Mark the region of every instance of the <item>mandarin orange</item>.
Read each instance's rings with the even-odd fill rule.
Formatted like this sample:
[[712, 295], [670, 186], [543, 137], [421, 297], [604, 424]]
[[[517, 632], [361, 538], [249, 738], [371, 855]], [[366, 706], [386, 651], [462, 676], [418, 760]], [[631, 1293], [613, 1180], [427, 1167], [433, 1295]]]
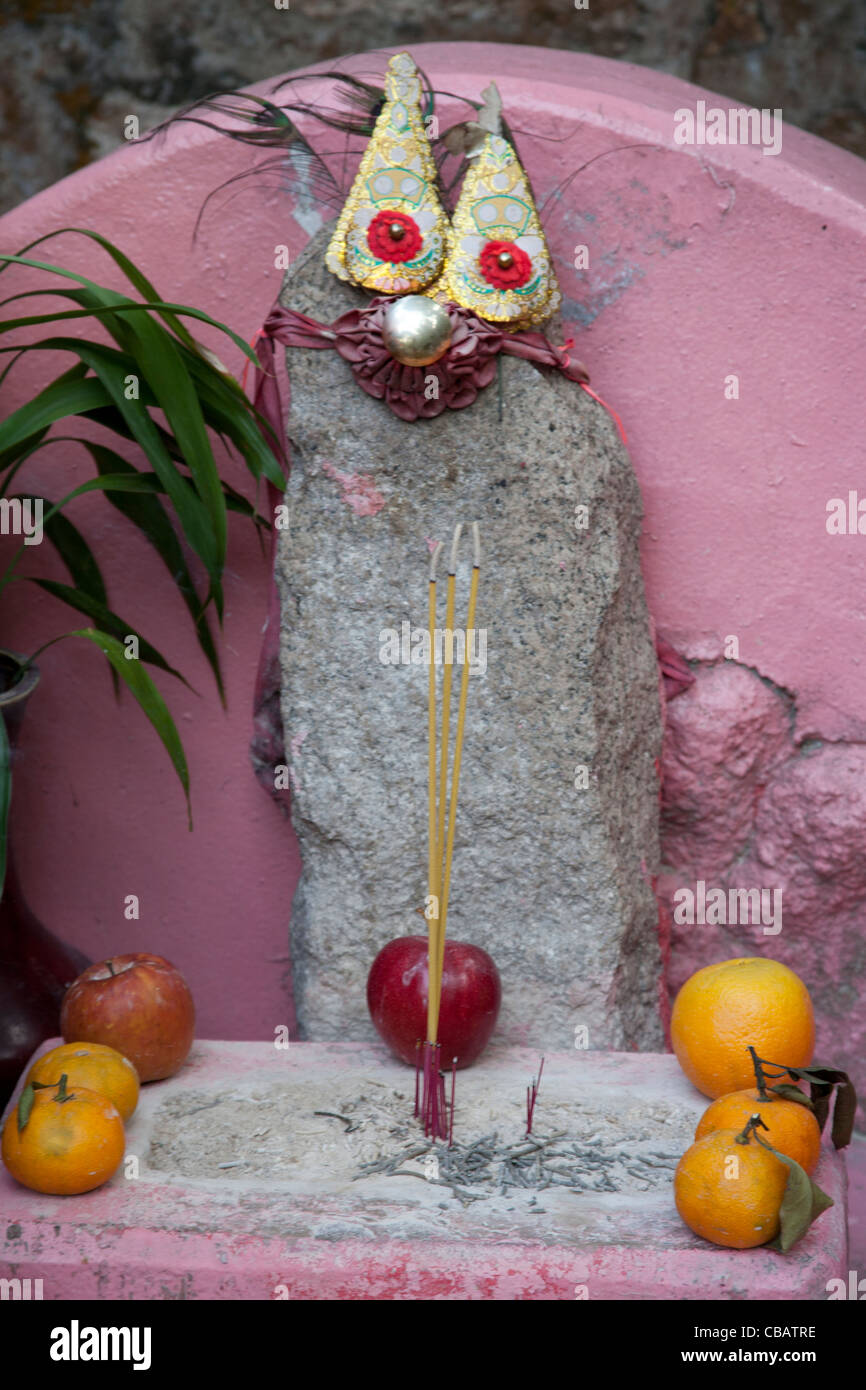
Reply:
[[671, 1022], [672, 1047], [684, 1072], [697, 1088], [712, 1099], [749, 1087], [755, 1078], [749, 1046], [754, 1046], [760, 1058], [784, 1066], [805, 1067], [813, 1060], [815, 1030], [813, 1007], [807, 990], [801, 979], [783, 963], [762, 957], [737, 958], [704, 967], [693, 974], [680, 989], [674, 1004]]
[[0, 1146], [3, 1162], [12, 1176], [23, 1185], [37, 1192], [59, 1195], [80, 1194], [102, 1185], [115, 1173], [123, 1158], [125, 1146], [124, 1126], [118, 1111], [106, 1097], [78, 1085], [63, 1095], [61, 1086], [35, 1090], [31, 1111], [23, 1128], [19, 1128], [18, 1107], [11, 1109], [4, 1126]]
[[747, 1144], [738, 1142], [738, 1131], [734, 1129], [714, 1130], [695, 1142], [681, 1158], [674, 1179], [674, 1194], [678, 1213], [693, 1232], [718, 1245], [739, 1249], [753, 1248], [773, 1240], [780, 1232], [780, 1210], [788, 1179], [789, 1168], [752, 1138]]
[[722, 1129], [734, 1129], [741, 1131], [753, 1114], [759, 1114], [767, 1129], [762, 1132], [762, 1138], [774, 1148], [794, 1160], [811, 1176], [817, 1166], [821, 1149], [821, 1132], [814, 1114], [809, 1108], [796, 1102], [777, 1097], [762, 1099], [758, 1090], [753, 1088], [731, 1093], [714, 1101], [703, 1114], [695, 1132], [695, 1139], [699, 1140], [711, 1132]]
[[78, 1042], [62, 1044], [46, 1053], [35, 1062], [28, 1073], [26, 1080], [49, 1085], [57, 1085], [62, 1074], [66, 1074], [69, 1089], [80, 1086], [103, 1095], [115, 1106], [124, 1122], [129, 1120], [136, 1108], [139, 1096], [139, 1079], [133, 1064], [117, 1050], [104, 1044]]

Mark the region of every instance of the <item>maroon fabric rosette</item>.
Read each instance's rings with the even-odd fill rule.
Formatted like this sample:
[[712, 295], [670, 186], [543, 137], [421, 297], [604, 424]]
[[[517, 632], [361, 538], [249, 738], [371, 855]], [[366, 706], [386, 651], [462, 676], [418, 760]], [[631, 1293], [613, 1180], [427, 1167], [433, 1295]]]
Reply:
[[[257, 407], [273, 422], [280, 419], [279, 395], [274, 374], [274, 341], [293, 347], [335, 349], [348, 362], [358, 385], [368, 394], [385, 402], [395, 415], [408, 421], [438, 416], [447, 409], [461, 409], [471, 404], [496, 375], [496, 357], [501, 353], [521, 357], [560, 371], [569, 379], [583, 384], [590, 380], [585, 368], [538, 332], [507, 333], [454, 303], [447, 306], [452, 328], [452, 343], [438, 362], [422, 367], [406, 366], [393, 358], [385, 345], [382, 333], [383, 318], [394, 298], [385, 296], [344, 314], [331, 325], [324, 325], [300, 313], [276, 304], [267, 319], [256, 348], [260, 367], [254, 397]], [[436, 390], [431, 390], [431, 376], [436, 378]]]
[[[406, 420], [435, 417], [448, 409], [460, 409], [472, 403], [480, 391], [492, 381], [496, 371], [496, 359], [502, 345], [502, 333], [458, 306], [449, 305], [452, 334], [451, 345], [438, 361], [423, 367], [407, 366], [393, 358], [384, 343], [382, 331], [385, 314], [393, 300], [389, 297], [378, 297], [367, 306], [344, 314], [334, 325], [336, 350], [349, 363], [358, 385], [373, 397], [384, 400], [397, 416]], [[436, 387], [432, 389], [431, 377], [436, 379]]]

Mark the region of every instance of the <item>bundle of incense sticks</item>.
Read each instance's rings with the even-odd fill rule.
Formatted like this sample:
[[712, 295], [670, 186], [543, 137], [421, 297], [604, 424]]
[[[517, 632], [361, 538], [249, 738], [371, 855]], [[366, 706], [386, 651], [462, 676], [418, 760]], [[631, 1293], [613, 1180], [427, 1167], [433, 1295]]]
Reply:
[[428, 995], [427, 1036], [417, 1070], [423, 1069], [423, 1091], [420, 1097], [417, 1075], [415, 1113], [423, 1116], [425, 1134], [452, 1141], [456, 1058], [452, 1059], [450, 1122], [445, 1099], [444, 1077], [440, 1069], [440, 1049], [438, 1034], [447, 916], [469, 678], [469, 650], [474, 631], [475, 610], [480, 573], [480, 534], [477, 522], [472, 524], [474, 556], [466, 628], [450, 797], [447, 792], [457, 555], [463, 525], [456, 525], [452, 541], [447, 586], [445, 639], [450, 645], [451, 660], [444, 663], [442, 698], [442, 720], [437, 792], [437, 728], [435, 650], [437, 596], [436, 574], [443, 543], [439, 542], [433, 550], [430, 567], [429, 602], [428, 767], [428, 892], [426, 914], [428, 925]]

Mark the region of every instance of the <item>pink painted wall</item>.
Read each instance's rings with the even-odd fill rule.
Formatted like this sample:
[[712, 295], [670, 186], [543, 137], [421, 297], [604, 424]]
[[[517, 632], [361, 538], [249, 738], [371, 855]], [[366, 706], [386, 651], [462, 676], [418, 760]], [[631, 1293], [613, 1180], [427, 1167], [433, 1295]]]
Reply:
[[[692, 658], [718, 659], [727, 636], [738, 637], [740, 662], [796, 694], [792, 739], [865, 740], [863, 576], [866, 536], [828, 536], [825, 502], [858, 486], [866, 354], [862, 315], [866, 258], [866, 164], [788, 126], [780, 155], [740, 146], [680, 147], [674, 143], [674, 110], [721, 99], [660, 74], [595, 58], [535, 49], [468, 44], [420, 46], [413, 51], [435, 85], [476, 97], [495, 75], [559, 261], [567, 324], [596, 389], [622, 415], [645, 501], [644, 563], [650, 606], [659, 631]], [[288, 908], [299, 865], [291, 831], [252, 777], [247, 758], [251, 697], [267, 599], [268, 569], [244, 528], [233, 526], [225, 654], [230, 711], [222, 714], [189, 640], [183, 611], [153, 558], [105, 504], [86, 502], [72, 516], [113, 555], [109, 585], [115, 607], [141, 625], [205, 695], [201, 700], [163, 683], [188, 744], [197, 830], [187, 835], [179, 791], [145, 721], [130, 707], [119, 720], [96, 657], [69, 644], [45, 655], [45, 684], [35, 700], [15, 795], [15, 824], [27, 892], [44, 921], [94, 955], [139, 947], [164, 952], [186, 971], [199, 1003], [202, 1036], [258, 1037], [289, 1017], [283, 984]], [[127, 148], [61, 182], [0, 220], [0, 246], [11, 251], [54, 226], [77, 224], [101, 229], [144, 267], [167, 298], [194, 303], [251, 336], [280, 288], [274, 245], [300, 249], [318, 221], [308, 207], [295, 220], [287, 193], [250, 184], [217, 197], [194, 246], [192, 224], [207, 192], [251, 161], [247, 149], [192, 126], [151, 144]], [[21, 590], [3, 626], [8, 645], [27, 646], [73, 624], [59, 605]], [[33, 466], [31, 477], [56, 494], [87, 474], [84, 464], [59, 450]], [[94, 249], [69, 238], [47, 254], [95, 276], [121, 284]], [[25, 366], [5, 393], [10, 410], [31, 385]], [[141, 894], [142, 921], [123, 922], [123, 896]], [[345, 61], [368, 77], [384, 66], [380, 54]], [[589, 271], [571, 271], [576, 245], [589, 247]], [[739, 400], [725, 399], [725, 377], [739, 377]], [[25, 288], [27, 276], [11, 270], [0, 284]], [[586, 165], [561, 196], [555, 190], [578, 165]], [[239, 354], [219, 347], [225, 362], [237, 370]], [[325, 83], [310, 82], [307, 97], [325, 96]], [[442, 104], [440, 120], [459, 112]]]

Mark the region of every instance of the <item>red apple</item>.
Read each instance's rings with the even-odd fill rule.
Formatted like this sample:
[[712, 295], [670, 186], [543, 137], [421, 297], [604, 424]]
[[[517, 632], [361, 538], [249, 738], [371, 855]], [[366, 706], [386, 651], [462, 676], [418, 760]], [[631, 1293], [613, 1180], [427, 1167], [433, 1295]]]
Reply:
[[61, 1029], [65, 1042], [93, 1042], [111, 1046], [132, 1061], [142, 1082], [166, 1078], [177, 1072], [187, 1058], [193, 1042], [195, 1018], [193, 999], [182, 973], [162, 957], [146, 953], [118, 955], [88, 968], [68, 988], [61, 1007]]
[[[452, 1058], [458, 1057], [458, 1069], [471, 1065], [483, 1051], [495, 1027], [501, 1001], [501, 983], [497, 967], [488, 953], [476, 946], [446, 939], [439, 1024], [440, 1059], [443, 1070], [451, 1067]], [[410, 936], [392, 940], [378, 954], [368, 975], [367, 998], [372, 1020], [381, 1037], [398, 1057], [414, 1067], [417, 1058], [416, 1041], [426, 1039], [428, 987], [428, 944], [426, 936]]]

